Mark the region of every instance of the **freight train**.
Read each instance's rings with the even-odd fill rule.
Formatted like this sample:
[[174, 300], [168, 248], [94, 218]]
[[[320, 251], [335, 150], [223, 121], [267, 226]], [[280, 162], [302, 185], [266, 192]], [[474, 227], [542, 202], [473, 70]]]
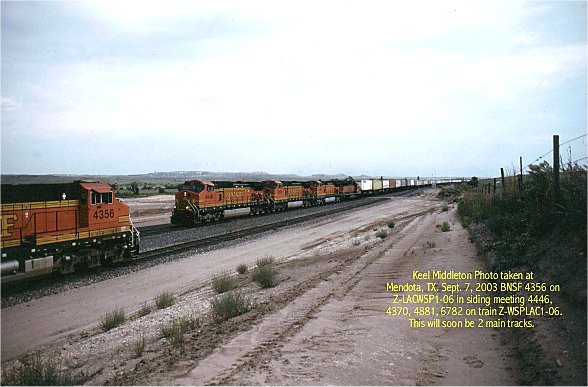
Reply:
[[106, 183], [77, 181], [72, 183], [61, 184], [1, 185], [1, 237], [0, 241], [2, 282], [4, 283], [54, 272], [70, 273], [79, 268], [89, 268], [112, 262], [121, 261], [138, 255], [139, 247], [139, 233], [133, 225], [129, 215], [129, 207], [117, 199], [113, 188]]
[[261, 182], [218, 182], [194, 180], [187, 181], [179, 187], [175, 197], [175, 203], [171, 218], [171, 224], [197, 224], [205, 222], [216, 221], [223, 219], [225, 210], [230, 210], [242, 208], [250, 208], [250, 214], [255, 215], [285, 210], [289, 203], [302, 202], [303, 206], [315, 206], [323, 204], [329, 201], [340, 201], [362, 196], [391, 192], [418, 186], [428, 186], [432, 185], [432, 180], [408, 179], [365, 179], [357, 181], [350, 177], [343, 180], [320, 181], [316, 180], [303, 182], [270, 180]]
[[[1, 185], [1, 209], [0, 213], [1, 233], [0, 243], [2, 284], [55, 272], [65, 274], [81, 268], [90, 268], [135, 257], [139, 254], [139, 231], [134, 227], [129, 214], [129, 207], [117, 198], [115, 190], [106, 183], [77, 181], [72, 183], [59, 184]], [[191, 180], [179, 186], [171, 219], [172, 224], [196, 224], [223, 219], [225, 210], [248, 208], [251, 215], [287, 210], [290, 203], [300, 202], [305, 206], [316, 206], [332, 201], [338, 201], [421, 186], [431, 186], [431, 180], [409, 179], [394, 180], [386, 179], [366, 179], [355, 181], [352, 177], [342, 180], [323, 181], [319, 180], [306, 181], [218, 182]]]

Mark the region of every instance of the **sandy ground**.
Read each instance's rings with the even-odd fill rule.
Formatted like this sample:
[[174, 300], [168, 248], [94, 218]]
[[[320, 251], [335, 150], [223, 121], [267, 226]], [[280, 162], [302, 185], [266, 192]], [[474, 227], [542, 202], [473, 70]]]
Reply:
[[137, 227], [152, 225], [156, 224], [169, 223], [173, 208], [175, 199], [174, 195], [158, 195], [142, 198], [126, 198], [122, 199], [129, 207], [130, 211], [130, 215], [134, 225]]
[[[483, 268], [465, 231], [456, 220], [454, 207], [448, 212], [440, 212], [441, 203], [434, 198], [435, 191], [428, 190], [425, 195], [392, 199], [379, 205], [273, 233], [228, 248], [190, 256], [178, 261], [2, 310], [2, 358], [4, 368], [13, 366], [14, 359], [36, 349], [61, 361], [64, 367], [90, 375], [89, 384], [161, 384], [168, 385], [235, 384], [310, 385], [325, 384], [400, 385], [429, 384], [460, 385], [501, 385], [514, 383], [508, 370], [505, 350], [498, 341], [497, 331], [486, 329], [410, 329], [407, 317], [388, 316], [385, 311], [390, 304], [390, 293], [386, 293], [386, 282], [412, 282], [412, 270], [450, 270], [469, 271]], [[237, 279], [243, 291], [254, 299], [256, 307], [251, 311], [218, 326], [206, 321], [211, 296], [210, 278], [220, 272], [233, 270], [239, 262], [254, 265], [255, 259], [272, 255], [279, 263], [280, 285], [271, 289], [261, 290], [245, 276]], [[129, 316], [163, 291], [170, 291], [178, 296], [175, 306], [140, 317], [133, 317], [123, 325], [108, 332], [101, 332], [97, 325], [105, 313], [122, 307]], [[185, 336], [185, 344], [179, 348], [173, 346], [157, 332], [161, 324], [185, 313], [199, 317], [199, 328]], [[131, 348], [139, 337], [145, 337], [147, 344], [144, 354], [134, 356]], [[383, 240], [374, 236], [377, 230], [386, 229], [390, 219], [397, 224]], [[446, 220], [452, 223], [452, 231], [442, 233], [436, 226]]]
[[[265, 318], [253, 329], [239, 335], [225, 345], [221, 346], [183, 377], [157, 379], [157, 383], [196, 385], [205, 384], [270, 385], [425, 385], [434, 384], [457, 385], [502, 385], [514, 383], [507, 370], [506, 355], [499, 343], [496, 331], [479, 329], [411, 329], [406, 318], [388, 316], [384, 312], [389, 304], [390, 296], [386, 291], [386, 282], [392, 280], [399, 283], [412, 282], [412, 270], [452, 270], [467, 271], [483, 269], [465, 231], [457, 223], [453, 213], [434, 213], [415, 218], [399, 233], [363, 255], [344, 271], [333, 274], [283, 309]], [[445, 220], [453, 222], [453, 231], [443, 234], [435, 226]], [[433, 249], [424, 246], [427, 241], [436, 245]]]

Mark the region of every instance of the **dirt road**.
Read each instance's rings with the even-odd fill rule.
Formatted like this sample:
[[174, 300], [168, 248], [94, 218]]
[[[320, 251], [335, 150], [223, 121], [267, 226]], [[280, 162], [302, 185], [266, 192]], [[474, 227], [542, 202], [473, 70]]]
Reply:
[[[449, 270], [470, 271], [483, 268], [465, 231], [455, 219], [455, 208], [443, 213], [431, 189], [420, 196], [396, 198], [379, 205], [290, 229], [264, 235], [257, 239], [228, 248], [191, 256], [176, 262], [2, 310], [2, 356], [4, 368], [13, 364], [8, 361], [40, 347], [46, 355], [59, 359], [63, 367], [89, 375], [89, 384], [339, 384], [452, 384], [512, 384], [513, 380], [507, 371], [506, 356], [494, 330], [432, 329], [410, 328], [407, 317], [386, 315], [385, 310], [390, 304], [390, 295], [386, 290], [386, 282], [411, 282], [412, 270]], [[256, 301], [253, 310], [218, 326], [206, 321], [211, 291], [210, 278], [219, 272], [233, 270], [238, 263], [253, 264], [257, 258], [272, 255], [279, 262], [280, 284], [274, 288], [262, 290], [246, 276], [236, 278], [242, 291]], [[164, 290], [179, 294], [174, 306], [142, 317], [133, 317], [122, 326], [103, 333], [97, 327], [104, 313], [123, 307], [128, 316]], [[159, 333], [160, 324], [187, 313], [199, 316], [201, 323], [198, 329], [186, 335], [184, 346], [175, 347]], [[131, 349], [141, 336], [147, 341], [145, 351], [138, 357]], [[443, 233], [436, 226], [444, 221], [452, 223], [451, 230]], [[388, 230], [388, 235], [382, 240], [375, 235], [378, 230]], [[397, 225], [389, 230], [387, 225], [392, 219]]]
[[[299, 385], [320, 385], [324, 384], [347, 385], [426, 385], [431, 384], [466, 385], [502, 385], [514, 383], [507, 370], [506, 356], [498, 342], [497, 333], [490, 330], [428, 329], [410, 328], [407, 318], [388, 316], [385, 312], [391, 298], [386, 291], [386, 282], [392, 280], [398, 283], [412, 282], [412, 270], [446, 270], [469, 271], [483, 269], [465, 230], [457, 223], [453, 212], [427, 214], [416, 217], [398, 232], [363, 254], [348, 267], [327, 277], [319, 285], [305, 293], [283, 309], [266, 317], [253, 329], [243, 333], [219, 348], [183, 377], [156, 379], [158, 383], [197, 385], [201, 384], [274, 385], [294, 384]], [[447, 220], [452, 223], [452, 231], [443, 233], [435, 226]]]

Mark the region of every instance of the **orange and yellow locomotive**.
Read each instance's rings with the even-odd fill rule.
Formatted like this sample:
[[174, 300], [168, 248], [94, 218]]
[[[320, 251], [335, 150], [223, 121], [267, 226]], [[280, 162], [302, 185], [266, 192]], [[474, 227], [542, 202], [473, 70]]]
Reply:
[[59, 184], [5, 185], [1, 186], [1, 237], [0, 241], [2, 282], [45, 274], [54, 271], [65, 273], [73, 272], [77, 267], [93, 267], [109, 262], [120, 261], [138, 254], [139, 244], [139, 234], [131, 222], [128, 205], [116, 199], [114, 190], [108, 184], [96, 182], [79, 182]]
[[328, 198], [339, 200], [357, 194], [357, 185], [354, 181], [324, 182], [319, 180], [306, 182], [283, 182], [275, 180], [271, 180], [260, 182], [218, 182], [191, 180], [180, 186], [176, 195], [174, 208], [171, 219], [174, 224], [198, 223], [219, 220], [224, 217], [224, 211], [241, 208], [249, 208], [252, 215], [286, 210], [290, 202], [302, 202], [304, 206], [313, 206], [325, 203]]

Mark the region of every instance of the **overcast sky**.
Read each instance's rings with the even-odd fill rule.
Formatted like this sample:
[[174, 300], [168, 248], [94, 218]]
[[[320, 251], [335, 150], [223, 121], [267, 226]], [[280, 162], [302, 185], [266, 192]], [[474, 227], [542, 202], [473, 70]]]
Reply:
[[[500, 167], [518, 166], [519, 155], [528, 163], [550, 150], [553, 134], [559, 134], [562, 143], [587, 132], [586, 2], [459, 1], [210, 1], [187, 2], [153, 1], [2, 2], [1, 17], [1, 151], [2, 173], [27, 173], [122, 174], [180, 170], [261, 171], [275, 173], [407, 176], [498, 176]], [[586, 156], [586, 137], [571, 143], [573, 160]], [[567, 160], [567, 144], [561, 155]]]

